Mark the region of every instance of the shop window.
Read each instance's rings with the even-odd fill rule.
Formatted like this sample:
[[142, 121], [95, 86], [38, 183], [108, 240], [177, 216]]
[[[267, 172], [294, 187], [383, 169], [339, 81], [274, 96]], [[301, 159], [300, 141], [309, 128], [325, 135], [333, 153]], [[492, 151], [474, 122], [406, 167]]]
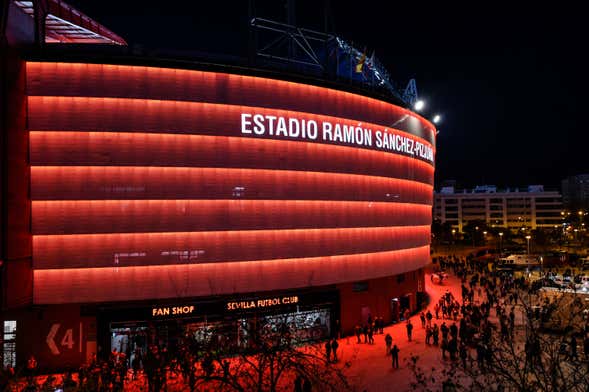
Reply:
[[354, 292], [359, 292], [368, 291], [368, 286], [369, 288], [368, 282], [354, 282], [353, 284], [353, 288], [352, 288]]

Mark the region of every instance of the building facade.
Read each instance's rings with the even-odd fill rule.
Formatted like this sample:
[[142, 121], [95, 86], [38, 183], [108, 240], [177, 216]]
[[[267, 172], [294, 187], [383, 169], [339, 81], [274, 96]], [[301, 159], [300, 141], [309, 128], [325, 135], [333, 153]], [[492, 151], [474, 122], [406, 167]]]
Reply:
[[[255, 320], [286, 320], [302, 340], [326, 338], [340, 328], [344, 333], [373, 316], [382, 316], [386, 322], [397, 321], [403, 308], [415, 310], [424, 288], [424, 267], [429, 261], [436, 129], [429, 121], [394, 102], [323, 83], [219, 65], [124, 55], [47, 45], [43, 50], [30, 52], [4, 48], [3, 78], [2, 157], [2, 322], [9, 333], [3, 342], [3, 362], [20, 364], [32, 353], [43, 367], [77, 366], [95, 353], [104, 357], [113, 349], [129, 353], [155, 343], [173, 348], [184, 335], [207, 340], [212, 330], [224, 331], [228, 344], [245, 345], [247, 325]], [[56, 7], [65, 3], [48, 1]]]
[[434, 219], [447, 223], [460, 232], [469, 221], [483, 221], [493, 227], [502, 227], [515, 230], [522, 229], [553, 228], [562, 224], [562, 197], [558, 191], [546, 191], [543, 186], [534, 185], [523, 189], [515, 188], [498, 190], [496, 186], [478, 186], [472, 189], [458, 191], [453, 187], [444, 187], [434, 195]]

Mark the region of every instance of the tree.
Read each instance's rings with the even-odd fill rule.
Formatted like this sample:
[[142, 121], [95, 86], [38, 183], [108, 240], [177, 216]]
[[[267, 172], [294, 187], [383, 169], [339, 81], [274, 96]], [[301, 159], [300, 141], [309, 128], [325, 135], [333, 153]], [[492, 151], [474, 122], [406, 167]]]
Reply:
[[220, 346], [209, 346], [192, 367], [191, 390], [228, 391], [270, 391], [292, 390], [296, 379], [305, 380], [313, 386], [313, 390], [330, 391], [344, 391], [352, 389], [342, 370], [349, 365], [328, 361], [323, 348], [324, 342], [320, 343], [301, 345], [301, 340], [285, 317], [281, 320], [267, 319], [242, 325], [243, 334], [240, 338], [240, 346], [231, 348]]
[[562, 291], [550, 294], [552, 300], [543, 299], [545, 294], [533, 287], [527, 295], [521, 292], [521, 302], [519, 306], [523, 323], [513, 329], [512, 334], [506, 338], [498, 324], [492, 329], [488, 341], [482, 343], [486, 348], [484, 359], [480, 362], [469, 359], [465, 368], [460, 360], [440, 364], [440, 366], [427, 369], [422, 366], [417, 356], [410, 358], [409, 365], [413, 372], [414, 379], [412, 386], [414, 390], [427, 391], [441, 390], [446, 391], [519, 391], [523, 392], [542, 391], [550, 392], [565, 391], [586, 391], [589, 384], [588, 353], [584, 352], [585, 358], [581, 360], [580, 350], [576, 350], [578, 358], [575, 358], [571, 343], [576, 343], [582, 347], [587, 334], [585, 321], [583, 315], [583, 302], [579, 294]]

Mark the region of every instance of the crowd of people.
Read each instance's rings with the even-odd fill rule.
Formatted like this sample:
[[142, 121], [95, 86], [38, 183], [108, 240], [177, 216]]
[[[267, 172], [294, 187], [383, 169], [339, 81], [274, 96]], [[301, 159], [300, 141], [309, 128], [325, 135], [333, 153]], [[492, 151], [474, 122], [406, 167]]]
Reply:
[[[550, 305], [550, 301], [537, 296], [537, 289], [525, 279], [490, 271], [484, 266], [467, 257], [450, 256], [437, 258], [436, 262], [443, 269], [451, 272], [461, 280], [459, 298], [447, 290], [438, 298], [432, 298], [432, 306], [419, 312], [418, 317], [425, 337], [424, 342], [427, 348], [440, 349], [442, 360], [458, 361], [465, 368], [475, 364], [482, 370], [492, 365], [497, 342], [508, 342], [514, 338], [517, 317], [540, 318], [538, 306], [533, 314], [522, 314], [522, 296], [544, 301], [544, 305]], [[106, 391], [124, 391], [126, 383], [139, 380], [147, 385], [147, 391], [163, 391], [172, 379], [180, 380], [193, 390], [197, 376], [228, 375], [230, 364], [228, 360], [220, 361], [210, 351], [204, 350], [195, 343], [188, 340], [171, 355], [165, 347], [154, 344], [149, 345], [147, 350], [135, 350], [131, 356], [122, 352], [112, 351], [108, 360], [93, 359], [78, 370], [78, 376], [74, 381], [73, 372], [66, 372], [60, 385], [64, 391], [81, 387], [87, 390]], [[375, 344], [375, 335], [384, 335], [384, 343], [393, 368], [398, 368], [400, 348], [391, 335], [384, 330], [385, 324], [383, 317], [369, 315], [366, 322], [355, 326], [354, 333], [357, 344]], [[32, 357], [27, 363], [24, 373], [29, 391], [55, 389], [55, 378], [48, 377], [43, 386], [36, 386], [34, 376], [39, 366]], [[532, 365], [540, 358], [541, 346], [538, 335], [528, 333], [524, 351], [527, 361]], [[573, 333], [563, 345], [563, 355], [566, 360], [575, 361], [579, 360], [577, 337]], [[336, 337], [323, 342], [326, 363], [337, 362], [339, 344]], [[412, 341], [415, 327], [408, 310], [404, 309], [401, 313], [405, 326], [408, 342]], [[12, 368], [5, 368], [0, 376], [0, 389], [5, 388], [9, 379], [17, 377]], [[585, 359], [589, 361], [589, 325], [586, 325], [581, 342]], [[307, 381], [299, 377], [294, 385], [297, 391], [308, 390]]]

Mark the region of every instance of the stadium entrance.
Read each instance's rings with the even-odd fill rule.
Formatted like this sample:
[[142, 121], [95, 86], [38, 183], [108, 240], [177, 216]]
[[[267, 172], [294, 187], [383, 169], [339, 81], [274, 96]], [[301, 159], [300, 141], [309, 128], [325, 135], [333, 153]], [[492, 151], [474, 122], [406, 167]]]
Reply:
[[260, 334], [263, 339], [283, 336], [287, 334], [296, 343], [319, 340], [331, 337], [336, 322], [339, 318], [339, 300], [337, 291], [322, 291], [324, 292], [276, 293], [248, 296], [244, 298], [225, 298], [214, 301], [185, 301], [181, 304], [163, 303], [148, 307], [140, 306], [133, 308], [104, 308], [99, 311], [99, 339], [104, 347], [109, 347], [111, 352], [125, 353], [131, 364], [135, 355], [144, 355], [150, 346], [155, 345], [166, 348], [169, 352], [176, 352], [188, 347], [201, 350], [223, 348], [223, 350], [235, 352], [242, 350], [256, 349], [253, 334]]

